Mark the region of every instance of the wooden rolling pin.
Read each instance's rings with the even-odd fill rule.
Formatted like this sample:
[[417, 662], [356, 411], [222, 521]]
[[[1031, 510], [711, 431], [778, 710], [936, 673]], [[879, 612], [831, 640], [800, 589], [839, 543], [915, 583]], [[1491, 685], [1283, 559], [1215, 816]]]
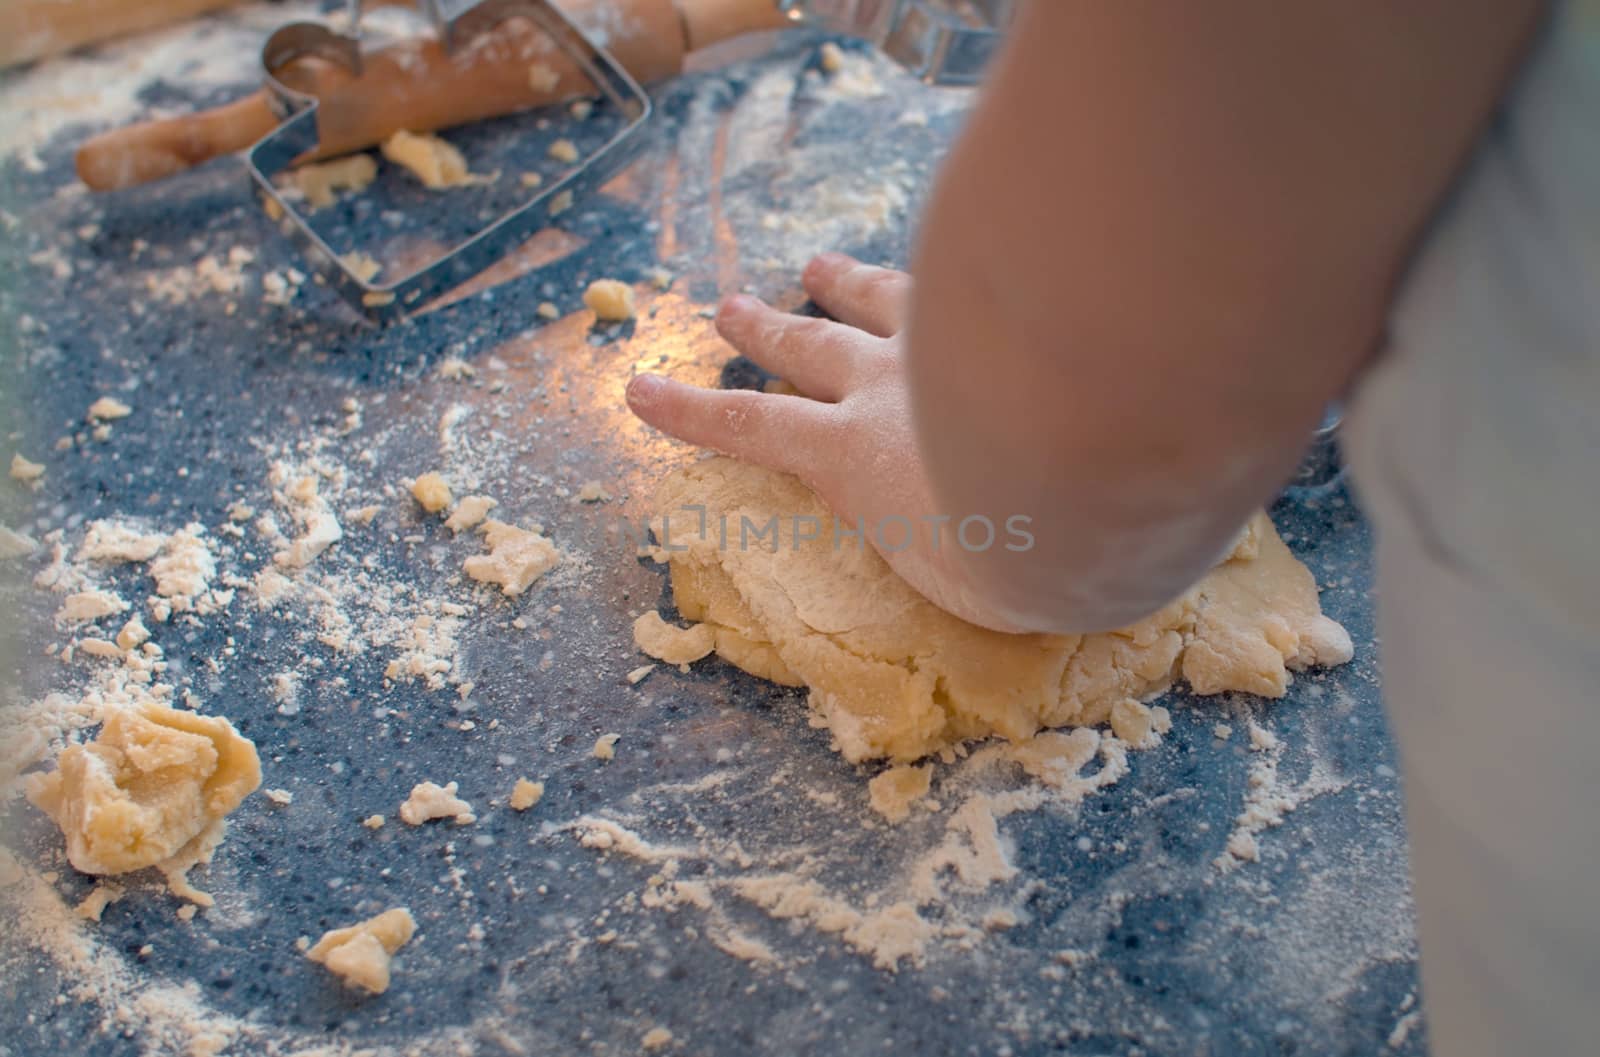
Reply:
[[80, 47], [155, 28], [239, 2], [235, 0], [0, 0], [0, 68], [68, 52]]
[[[591, 83], [549, 38], [525, 19], [512, 18], [452, 55], [433, 39], [407, 40], [364, 55], [363, 73], [357, 78], [336, 64], [313, 58], [299, 60], [280, 77], [286, 85], [318, 97], [319, 157], [336, 156], [376, 145], [398, 130], [425, 132], [506, 114], [581, 94]], [[93, 190], [114, 190], [170, 176], [215, 157], [246, 148], [278, 126], [265, 88], [238, 101], [191, 115], [145, 122], [95, 136], [78, 149], [75, 160], [80, 179]], [[639, 82], [653, 82], [679, 73], [687, 53], [741, 34], [788, 25], [772, 0], [567, 0], [562, 6], [582, 23], [586, 11], [609, 5], [618, 10], [605, 20], [609, 30], [604, 46]]]

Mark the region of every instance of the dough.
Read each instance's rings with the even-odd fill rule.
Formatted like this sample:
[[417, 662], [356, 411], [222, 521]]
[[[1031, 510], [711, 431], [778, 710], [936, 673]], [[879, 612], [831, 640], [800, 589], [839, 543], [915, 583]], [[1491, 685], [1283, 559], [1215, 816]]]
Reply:
[[58, 621], [81, 622], [91, 621], [126, 611], [129, 607], [128, 603], [113, 593], [98, 589], [90, 589], [68, 595], [57, 614]]
[[596, 313], [597, 319], [607, 321], [622, 321], [632, 318], [635, 313], [634, 291], [627, 283], [612, 279], [599, 279], [590, 283], [583, 297], [585, 305]]
[[415, 921], [407, 908], [394, 908], [353, 926], [327, 931], [306, 953], [308, 958], [325, 966], [349, 984], [375, 994], [382, 994], [389, 986], [392, 955], [415, 935]]
[[440, 189], [476, 183], [462, 154], [454, 146], [437, 136], [427, 134], [419, 135], [400, 129], [381, 144], [381, 151], [386, 159], [407, 169], [428, 189]]
[[413, 496], [427, 513], [439, 513], [452, 503], [452, 493], [445, 479], [438, 472], [428, 472], [417, 477], [412, 484], [410, 490]]
[[869, 801], [871, 808], [890, 823], [897, 824], [909, 817], [912, 806], [926, 797], [930, 789], [933, 768], [929, 766], [914, 767], [902, 765], [889, 768], [868, 782]]
[[129, 416], [132, 410], [129, 405], [111, 396], [102, 396], [93, 402], [88, 409], [87, 415], [88, 421], [107, 421], [119, 419]]
[[295, 170], [294, 181], [313, 211], [335, 203], [337, 191], [346, 190], [359, 192], [372, 183], [377, 174], [377, 163], [370, 154], [361, 153], [318, 163], [304, 165]]
[[495, 520], [488, 520], [480, 528], [490, 549], [488, 555], [478, 555], [467, 558], [462, 568], [466, 575], [479, 582], [498, 584], [507, 597], [516, 597], [560, 562], [561, 553], [538, 529], [526, 530]]
[[649, 656], [669, 664], [684, 665], [703, 658], [713, 652], [716, 645], [715, 628], [702, 623], [686, 629], [669, 624], [653, 609], [640, 615], [635, 621], [633, 627], [634, 641], [639, 650]]
[[564, 138], [553, 141], [549, 146], [547, 150], [549, 157], [561, 163], [570, 165], [576, 163], [579, 159], [579, 153], [575, 145], [569, 140]]
[[21, 482], [30, 483], [38, 481], [45, 474], [46, 467], [42, 464], [33, 462], [27, 459], [19, 453], [14, 453], [10, 464], [9, 473], [12, 478]]
[[496, 500], [488, 496], [470, 495], [461, 499], [445, 522], [445, 526], [453, 533], [457, 534], [476, 527], [484, 521], [491, 509], [498, 505]]
[[[1119, 631], [1081, 636], [1007, 635], [969, 625], [933, 606], [895, 575], [869, 545], [833, 544], [833, 518], [817, 497], [794, 478], [725, 458], [711, 458], [669, 476], [657, 492], [655, 512], [670, 519], [660, 555], [668, 558], [678, 612], [712, 628], [718, 655], [755, 675], [810, 688], [810, 707], [841, 753], [854, 762], [880, 758], [907, 763], [964, 741], [998, 735], [1021, 742], [1042, 728], [1106, 724], [1120, 702], [1148, 700], [1182, 677], [1201, 695], [1234, 689], [1276, 698], [1285, 694], [1291, 671], [1350, 660], [1352, 643], [1342, 627], [1321, 614], [1314, 579], [1283, 543], [1264, 514], [1257, 514], [1235, 553], [1177, 600], [1149, 618]], [[739, 545], [741, 518], [760, 528], [777, 517], [778, 534]], [[818, 538], [809, 540], [794, 528], [809, 516], [823, 526]], [[1120, 721], [1131, 734], [1143, 719], [1125, 705]], [[705, 506], [704, 518], [689, 508]]]
[[615, 758], [615, 746], [621, 738], [620, 733], [608, 733], [597, 738], [592, 750], [593, 757], [598, 760], [609, 761]]
[[61, 754], [55, 771], [27, 776], [24, 787], [28, 799], [52, 818], [65, 835], [69, 862], [81, 872], [98, 875], [121, 874], [153, 866], [178, 870], [203, 860], [220, 838], [224, 818], [261, 784], [261, 771], [254, 743], [240, 735], [228, 721], [148, 702], [112, 713], [93, 742], [68, 746]]
[[398, 812], [403, 822], [413, 826], [420, 826], [427, 822], [443, 818], [452, 818], [459, 824], [465, 825], [477, 821], [471, 804], [457, 796], [458, 784], [453, 781], [442, 787], [432, 782], [422, 782], [413, 787], [406, 801], [401, 803]]
[[545, 790], [544, 782], [537, 782], [524, 778], [519, 778], [514, 785], [509, 801], [509, 807], [519, 812], [525, 811], [533, 807], [541, 800]]

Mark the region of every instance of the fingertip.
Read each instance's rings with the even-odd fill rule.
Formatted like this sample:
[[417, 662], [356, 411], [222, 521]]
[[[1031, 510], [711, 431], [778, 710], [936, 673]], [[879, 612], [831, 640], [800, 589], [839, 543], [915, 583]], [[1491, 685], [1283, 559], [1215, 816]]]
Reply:
[[666, 388], [668, 382], [663, 377], [653, 374], [640, 374], [631, 379], [625, 389], [625, 398], [630, 407], [637, 411], [649, 408], [656, 404]]
[[829, 251], [815, 256], [807, 264], [802, 274], [802, 284], [808, 288], [828, 281], [856, 263], [853, 258], [841, 253]]

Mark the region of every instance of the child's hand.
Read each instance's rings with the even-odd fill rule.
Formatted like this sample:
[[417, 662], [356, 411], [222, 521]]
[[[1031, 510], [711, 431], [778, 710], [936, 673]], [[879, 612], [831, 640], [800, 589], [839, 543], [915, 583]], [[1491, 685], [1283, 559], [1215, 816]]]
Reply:
[[866, 537], [901, 576], [937, 605], [969, 621], [1007, 631], [1020, 630], [984, 608], [967, 588], [956, 553], [955, 521], [929, 521], [936, 509], [915, 438], [901, 340], [910, 298], [911, 280], [905, 273], [869, 266], [839, 254], [826, 254], [811, 260], [802, 277], [807, 294], [834, 320], [796, 316], [778, 311], [743, 294], [724, 301], [715, 320], [718, 332], [742, 354], [792, 384], [801, 396], [698, 388], [653, 375], [636, 376], [627, 388], [628, 405], [647, 423], [691, 443], [798, 476], [843, 519], [863, 526]]

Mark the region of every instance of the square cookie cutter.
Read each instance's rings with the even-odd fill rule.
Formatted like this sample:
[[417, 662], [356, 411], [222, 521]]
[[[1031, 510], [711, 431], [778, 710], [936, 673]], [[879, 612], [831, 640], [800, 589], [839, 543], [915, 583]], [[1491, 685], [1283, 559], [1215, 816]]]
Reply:
[[348, 30], [342, 32], [323, 22], [294, 22], [281, 27], [268, 38], [261, 55], [265, 86], [282, 123], [248, 150], [245, 163], [264, 207], [301, 251], [309, 267], [367, 319], [379, 324], [392, 322], [488, 268], [551, 222], [551, 203], [569, 192], [573, 201], [596, 190], [632, 161], [645, 143], [641, 133], [654, 112], [648, 94], [620, 64], [549, 0], [418, 0], [444, 47], [453, 53], [512, 17], [526, 18], [589, 78], [596, 92], [625, 118], [625, 125], [569, 172], [544, 186], [529, 201], [502, 214], [424, 264], [392, 282], [374, 283], [361, 277], [311, 225], [306, 215], [283, 195], [273, 179], [319, 147], [318, 98], [285, 85], [279, 75], [294, 61], [311, 56], [338, 64], [358, 78], [362, 71], [362, 44], [359, 27], [364, 0], [348, 0]]

